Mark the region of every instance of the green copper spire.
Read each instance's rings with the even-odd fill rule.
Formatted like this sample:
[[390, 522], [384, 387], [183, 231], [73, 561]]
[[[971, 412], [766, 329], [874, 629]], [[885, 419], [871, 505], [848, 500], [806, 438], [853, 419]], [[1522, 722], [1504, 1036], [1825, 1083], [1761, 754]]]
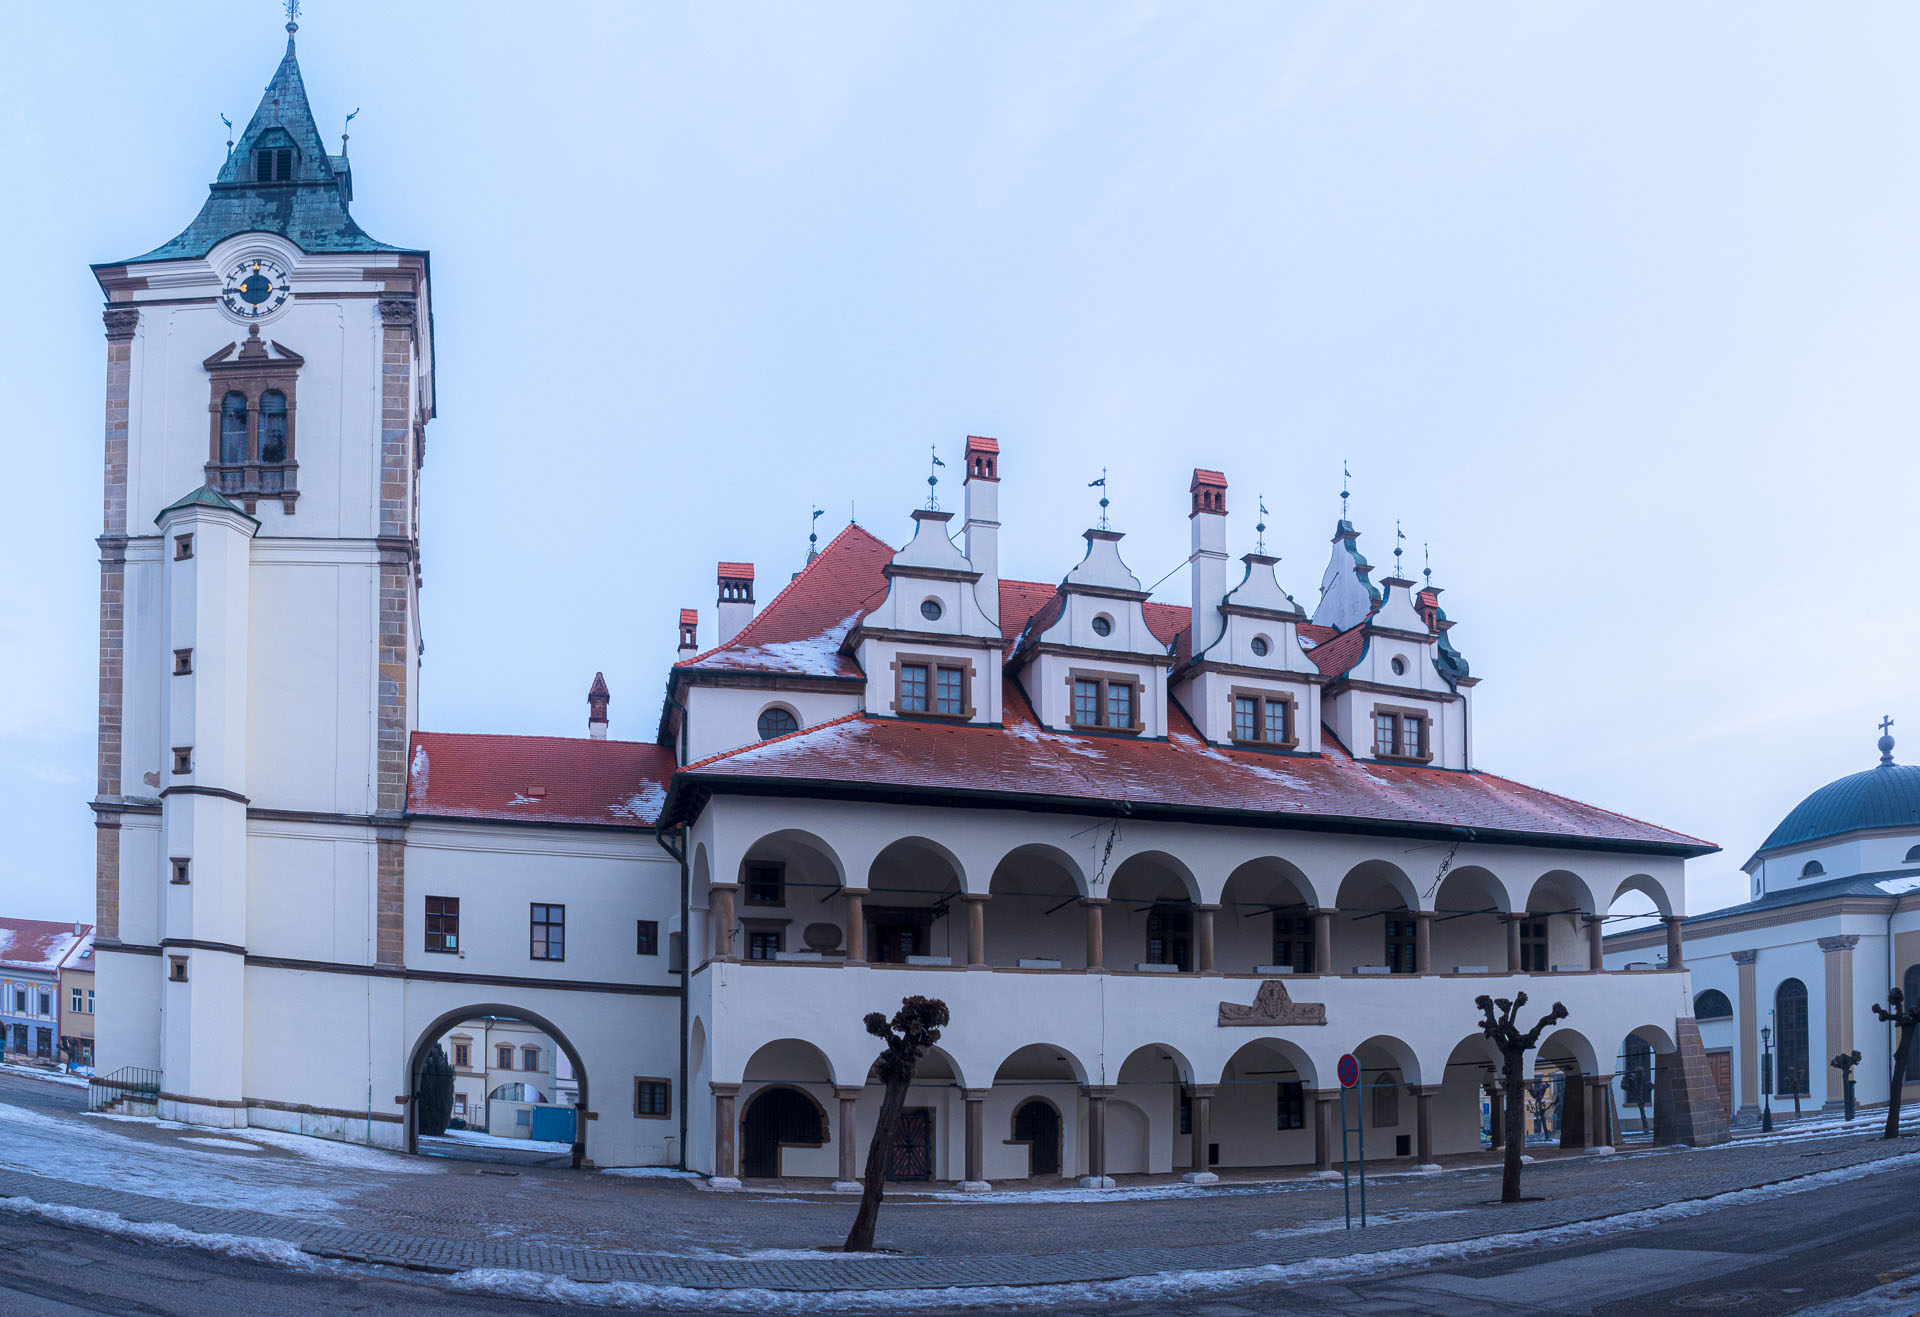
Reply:
[[379, 252], [404, 250], [377, 241], [364, 232], [349, 214], [352, 190], [346, 158], [329, 156], [312, 113], [296, 56], [293, 22], [289, 21], [287, 48], [254, 114], [211, 185], [209, 198], [191, 225], [173, 240], [124, 264], [200, 257], [226, 238], [245, 232], [269, 232], [284, 236], [309, 253]]

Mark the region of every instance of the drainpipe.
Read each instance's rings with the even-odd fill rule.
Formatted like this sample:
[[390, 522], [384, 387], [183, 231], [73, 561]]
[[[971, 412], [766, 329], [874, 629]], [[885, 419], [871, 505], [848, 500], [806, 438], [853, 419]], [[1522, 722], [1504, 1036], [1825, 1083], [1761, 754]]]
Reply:
[[[657, 844], [678, 862], [680, 873], [681, 947], [679, 1029], [679, 1047], [678, 1158], [677, 1169], [686, 1171], [689, 1091], [690, 968], [692, 953], [690, 934], [690, 874], [684, 848], [668, 840], [665, 831], [665, 810], [653, 831]], [[681, 706], [684, 730], [685, 706]]]
[[670, 687], [664, 702], [681, 712], [681, 724], [680, 735], [675, 746], [676, 763], [685, 763], [690, 745], [690, 711], [686, 705], [672, 696]]

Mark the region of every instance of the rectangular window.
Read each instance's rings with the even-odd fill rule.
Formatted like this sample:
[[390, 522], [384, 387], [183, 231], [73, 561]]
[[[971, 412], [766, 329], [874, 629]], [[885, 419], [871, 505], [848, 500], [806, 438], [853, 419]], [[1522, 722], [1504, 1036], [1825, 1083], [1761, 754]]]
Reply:
[[193, 555], [193, 538], [191, 534], [183, 534], [175, 537], [174, 552], [174, 557], [176, 561], [191, 559]]
[[192, 752], [191, 747], [175, 747], [172, 752], [173, 756], [173, 773], [177, 775], [189, 774], [192, 770]]
[[1234, 736], [1236, 740], [1249, 741], [1258, 739], [1260, 730], [1259, 717], [1260, 700], [1250, 697], [1234, 697]]
[[174, 675], [189, 675], [193, 672], [192, 661], [192, 648], [174, 650]]
[[1401, 715], [1401, 753], [1410, 757], [1423, 757], [1427, 754], [1426, 741], [1426, 719], [1413, 715]]
[[90, 1015], [94, 1014], [95, 990], [89, 988], [86, 993], [86, 1013]]
[[1290, 967], [1297, 973], [1314, 973], [1313, 956], [1313, 930], [1311, 917], [1274, 914], [1273, 919], [1272, 946], [1273, 964]]
[[1100, 683], [1094, 680], [1076, 679], [1073, 685], [1073, 722], [1080, 726], [1100, 726]]
[[501, 1044], [496, 1046], [496, 1068], [503, 1070], [513, 1070], [514, 1050], [510, 1044]]
[[1121, 679], [1095, 677], [1091, 678], [1074, 678], [1072, 724], [1081, 727], [1103, 727], [1126, 731], [1137, 730], [1138, 691], [1136, 683]]
[[1374, 714], [1375, 734], [1375, 753], [1377, 757], [1423, 758], [1427, 756], [1427, 718], [1418, 714], [1404, 714], [1376, 710]]
[[1549, 942], [1548, 921], [1544, 919], [1523, 919], [1520, 926], [1521, 971], [1528, 973], [1545, 973], [1548, 969]]
[[658, 921], [640, 919], [637, 923], [637, 954], [650, 956], [658, 954]]
[[1291, 703], [1285, 700], [1269, 700], [1264, 703], [1265, 724], [1265, 741], [1285, 744], [1292, 742], [1290, 722]]
[[169, 957], [169, 981], [183, 983], [188, 981], [187, 962], [185, 957]]
[[429, 952], [456, 953], [459, 949], [459, 898], [428, 896], [425, 900], [425, 950]]
[[183, 858], [174, 858], [170, 861], [171, 869], [171, 883], [178, 885], [186, 885], [190, 883], [190, 860]]
[[1304, 1098], [1303, 1085], [1298, 1082], [1285, 1082], [1277, 1084], [1277, 1130], [1299, 1130], [1304, 1128]]
[[1410, 974], [1415, 972], [1415, 931], [1416, 921], [1412, 919], [1397, 919], [1389, 917], [1386, 921], [1385, 949], [1387, 966], [1393, 974]]
[[749, 863], [746, 867], [746, 878], [744, 886], [745, 903], [749, 905], [769, 905], [778, 906], [784, 904], [784, 863]]
[[14, 1013], [22, 1015], [27, 1014], [27, 993], [25, 987], [16, 987], [13, 994], [14, 1004]]
[[779, 953], [783, 950], [783, 931], [778, 929], [748, 929], [748, 960], [768, 961], [776, 959]]
[[1180, 1092], [1178, 1102], [1178, 1134], [1183, 1135], [1190, 1135], [1192, 1131], [1191, 1123], [1192, 1113], [1192, 1095], [1184, 1086]]
[[1106, 684], [1107, 726], [1115, 728], [1129, 728], [1134, 726], [1134, 688], [1126, 683], [1110, 682]]
[[515, 1122], [517, 1127], [526, 1127], [530, 1126], [530, 1110], [525, 1108], [515, 1111]]
[[1375, 748], [1375, 756], [1391, 756], [1396, 754], [1398, 720], [1395, 714], [1377, 712], [1374, 716], [1376, 743]]
[[1156, 905], [1149, 910], [1147, 925], [1146, 961], [1150, 964], [1172, 964], [1185, 973], [1190, 967], [1191, 933], [1191, 909], [1180, 905]]
[[530, 918], [530, 959], [558, 961], [565, 959], [565, 905], [532, 904]]
[[53, 1012], [53, 999], [51, 991], [42, 989], [38, 994], [38, 1014], [43, 1017], [50, 1017]]
[[456, 1042], [453, 1046], [453, 1063], [456, 1068], [465, 1069], [471, 1069], [471, 1042]]
[[535, 1046], [522, 1047], [522, 1069], [529, 1071], [537, 1071], [541, 1069], [540, 1060], [540, 1049]]
[[965, 713], [965, 673], [962, 668], [941, 666], [936, 669], [936, 696], [935, 711], [942, 714], [960, 715]]
[[929, 673], [927, 664], [911, 663], [900, 665], [898, 712], [926, 712], [929, 707]]
[[672, 1115], [671, 1084], [667, 1079], [635, 1078], [634, 1115], [639, 1118], [660, 1119], [668, 1118]]
[[84, 994], [82, 989], [75, 987], [70, 990], [70, 1011], [74, 1013], [84, 1013]]

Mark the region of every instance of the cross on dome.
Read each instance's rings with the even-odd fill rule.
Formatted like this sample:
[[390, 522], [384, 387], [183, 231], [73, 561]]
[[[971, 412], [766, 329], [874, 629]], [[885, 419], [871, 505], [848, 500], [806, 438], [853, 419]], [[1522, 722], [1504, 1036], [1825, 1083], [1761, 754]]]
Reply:
[[1892, 765], [1894, 762], [1892, 753], [1894, 748], [1895, 742], [1890, 733], [1890, 729], [1894, 724], [1894, 720], [1889, 716], [1883, 716], [1879, 728], [1882, 734], [1877, 744], [1881, 756], [1880, 761], [1882, 765]]

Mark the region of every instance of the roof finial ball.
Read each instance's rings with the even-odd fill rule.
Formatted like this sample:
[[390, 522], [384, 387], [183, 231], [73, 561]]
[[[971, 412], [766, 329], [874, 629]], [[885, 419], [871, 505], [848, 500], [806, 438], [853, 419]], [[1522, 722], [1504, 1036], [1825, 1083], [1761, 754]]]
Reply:
[[1882, 733], [1877, 743], [1881, 756], [1880, 761], [1881, 765], [1891, 766], [1894, 762], [1892, 753], [1894, 748], [1895, 742], [1888, 731], [1895, 721], [1888, 716], [1884, 716], [1879, 726]]
[[300, 0], [285, 0], [285, 8], [287, 15], [286, 30], [291, 40], [298, 30], [297, 18], [300, 12]]

